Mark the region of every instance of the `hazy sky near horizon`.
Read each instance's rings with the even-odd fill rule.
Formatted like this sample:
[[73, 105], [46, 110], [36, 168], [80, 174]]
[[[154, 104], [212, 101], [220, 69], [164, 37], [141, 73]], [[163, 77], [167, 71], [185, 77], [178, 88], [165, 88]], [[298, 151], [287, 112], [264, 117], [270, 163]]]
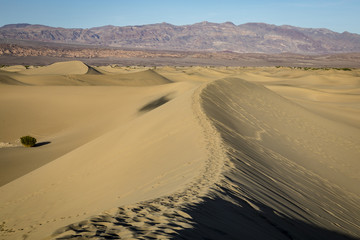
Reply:
[[0, 18], [0, 27], [7, 24], [20, 23], [41, 24], [55, 27], [76, 28], [88, 28], [107, 25], [123, 26], [132, 25], [140, 25], [165, 22], [176, 25], [185, 25], [205, 21], [220, 23], [230, 21], [237, 25], [249, 22], [261, 22], [278, 25], [291, 25], [300, 27], [327, 28], [337, 32], [347, 31], [360, 34], [360, 0], [303, 0], [299, 1], [285, 0], [208, 0], [0, 0], [1, 13]]

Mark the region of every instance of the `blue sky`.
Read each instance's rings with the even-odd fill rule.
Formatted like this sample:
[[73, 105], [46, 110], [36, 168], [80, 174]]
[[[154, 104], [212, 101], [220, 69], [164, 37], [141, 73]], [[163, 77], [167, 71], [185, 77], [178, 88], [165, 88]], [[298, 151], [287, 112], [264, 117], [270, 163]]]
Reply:
[[23, 23], [40, 24], [57, 27], [87, 28], [108, 25], [124, 26], [129, 25], [139, 25], [166, 22], [176, 25], [184, 25], [204, 21], [220, 23], [230, 21], [237, 25], [249, 22], [262, 22], [279, 25], [285, 24], [302, 27], [327, 28], [337, 32], [347, 31], [360, 34], [360, 0], [307, 0], [295, 1], [275, 0], [271, 1], [259, 0], [221, 0], [217, 1], [209, 0], [103, 0], [0, 0], [0, 26], [12, 23]]

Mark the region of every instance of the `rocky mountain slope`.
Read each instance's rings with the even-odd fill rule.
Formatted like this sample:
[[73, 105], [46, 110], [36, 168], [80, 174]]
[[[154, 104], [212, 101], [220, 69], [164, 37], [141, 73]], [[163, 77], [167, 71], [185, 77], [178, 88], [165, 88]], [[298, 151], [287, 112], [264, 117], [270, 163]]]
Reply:
[[360, 52], [360, 35], [347, 32], [339, 33], [324, 29], [302, 28], [284, 25], [279, 26], [261, 23], [250, 23], [239, 25], [235, 25], [231, 22], [219, 23], [202, 22], [191, 25], [177, 26], [166, 23], [154, 24], [138, 26], [130, 26], [120, 27], [111, 25], [86, 29], [74, 28], [75, 29], [57, 28], [42, 25], [20, 24], [11, 24], [0, 27], [0, 39], [5, 40], [26, 40], [46, 42], [52, 42], [76, 44], [86, 44], [100, 46], [105, 46], [126, 48], [189, 51], [228, 51], [244, 53], [280, 53], [284, 52], [299, 53], [327, 53]]

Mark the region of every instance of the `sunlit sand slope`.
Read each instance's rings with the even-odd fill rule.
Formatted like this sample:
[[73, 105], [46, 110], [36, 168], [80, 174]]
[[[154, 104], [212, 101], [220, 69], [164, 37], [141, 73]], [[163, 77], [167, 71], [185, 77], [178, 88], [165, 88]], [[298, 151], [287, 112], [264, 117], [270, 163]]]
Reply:
[[[131, 103], [136, 111], [128, 120], [117, 125], [110, 121], [111, 129], [104, 127], [107, 131], [98, 133], [99, 137], [89, 136], [88, 141], [73, 149], [49, 163], [5, 185], [0, 188], [1, 216], [1, 222], [5, 223], [1, 234], [10, 239], [18, 239], [23, 235], [28, 235], [28, 239], [40, 239], [45, 236], [50, 235], [58, 228], [79, 220], [85, 219], [108, 209], [115, 208], [122, 205], [131, 204], [169, 194], [184, 187], [200, 174], [207, 156], [203, 145], [202, 130], [192, 112], [192, 94], [195, 88], [192, 84], [179, 84], [172, 86], [149, 89], [143, 105], [138, 106], [139, 100]], [[161, 105], [155, 105], [143, 111], [138, 110], [164, 96], [169, 96], [168, 102]], [[101, 116], [97, 116], [93, 121], [107, 123]], [[68, 137], [68, 141], [78, 141]], [[55, 140], [47, 146], [56, 144]], [[95, 103], [96, 99], [87, 99]], [[52, 137], [57, 138], [56, 134]]]
[[89, 67], [85, 64], [79, 61], [70, 61], [68, 62], [60, 62], [52, 64], [47, 66], [30, 69], [25, 70], [20, 72], [21, 74], [32, 75], [59, 75], [80, 74], [84, 74], [88, 72], [89, 71]]

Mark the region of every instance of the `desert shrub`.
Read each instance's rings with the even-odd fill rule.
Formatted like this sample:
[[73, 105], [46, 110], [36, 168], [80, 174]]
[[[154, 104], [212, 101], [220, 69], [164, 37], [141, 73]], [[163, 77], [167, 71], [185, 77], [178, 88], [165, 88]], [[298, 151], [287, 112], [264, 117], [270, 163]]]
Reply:
[[338, 68], [338, 70], [347, 71], [352, 71], [352, 69], [348, 68]]
[[29, 136], [24, 136], [20, 138], [22, 144], [26, 147], [32, 147], [36, 144], [37, 140], [33, 137]]

